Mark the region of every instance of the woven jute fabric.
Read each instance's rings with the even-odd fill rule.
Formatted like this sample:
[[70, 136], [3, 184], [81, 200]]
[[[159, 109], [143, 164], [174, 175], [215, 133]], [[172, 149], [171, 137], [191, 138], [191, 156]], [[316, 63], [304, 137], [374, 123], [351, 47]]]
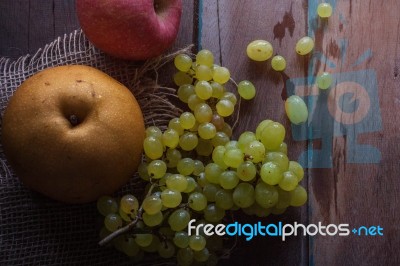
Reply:
[[[80, 205], [68, 205], [54, 201], [28, 189], [21, 183], [9, 165], [0, 145], [0, 265], [129, 265], [137, 264], [113, 248], [101, 247], [97, 244], [99, 240], [99, 232], [103, 222], [102, 218], [97, 212], [95, 203]], [[141, 106], [144, 116], [146, 125], [156, 125], [164, 127], [169, 119], [179, 114], [180, 110], [173, 105], [168, 98], [172, 93], [170, 89], [158, 86], [155, 81], [157, 69], [173, 58], [166, 56], [136, 65], [109, 57], [94, 47], [85, 37], [80, 29], [72, 33], [59, 38], [41, 49], [35, 54], [22, 57], [15, 61], [0, 57], [0, 111], [2, 116], [9, 100], [20, 84], [29, 77], [46, 68], [54, 66], [77, 64], [91, 66], [103, 71], [124, 84], [132, 91]], [[144, 185], [137, 176], [133, 176], [128, 184], [116, 194], [122, 194], [128, 191], [132, 193], [142, 193]], [[146, 258], [141, 264], [165, 263], [158, 259]]]

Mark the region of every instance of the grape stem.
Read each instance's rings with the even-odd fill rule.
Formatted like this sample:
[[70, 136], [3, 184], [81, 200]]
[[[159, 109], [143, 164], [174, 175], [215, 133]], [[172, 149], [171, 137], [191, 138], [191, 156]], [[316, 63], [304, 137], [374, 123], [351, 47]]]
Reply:
[[[140, 220], [142, 219], [143, 209], [143, 204], [139, 207], [138, 214], [137, 214], [134, 220], [133, 220], [128, 224], [125, 226], [120, 228], [104, 238], [98, 243], [101, 246], [103, 246], [107, 244], [115, 238], [120, 235], [128, 232], [132, 230], [139, 221]], [[156, 185], [152, 183], [145, 198], [151, 195], [152, 192]]]
[[[242, 97], [239, 97], [238, 109], [237, 109], [235, 122], [234, 123], [232, 127], [232, 129], [235, 129], [239, 121], [240, 115], [241, 98]], [[230, 80], [236, 87], [237, 89], [238, 87], [238, 85], [236, 81], [232, 78], [230, 78]]]

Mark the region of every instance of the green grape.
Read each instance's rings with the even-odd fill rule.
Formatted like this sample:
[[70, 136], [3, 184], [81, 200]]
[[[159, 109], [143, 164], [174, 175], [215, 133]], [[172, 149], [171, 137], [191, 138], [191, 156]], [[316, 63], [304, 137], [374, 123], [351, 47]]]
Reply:
[[184, 248], [188, 247], [189, 241], [189, 237], [187, 233], [188, 232], [180, 231], [178, 232], [176, 232], [173, 239], [173, 243], [179, 248]]
[[258, 205], [259, 204], [261, 207], [266, 208], [270, 208], [276, 205], [278, 201], [278, 197], [279, 195], [277, 189], [273, 186], [264, 183], [264, 182], [260, 182], [256, 185], [255, 192], [255, 199]]
[[269, 152], [266, 154], [265, 161], [266, 162], [272, 162], [276, 164], [280, 169], [283, 172], [287, 170], [288, 170], [289, 164], [289, 160], [286, 154], [284, 154], [280, 152]]
[[181, 86], [187, 84], [191, 84], [193, 82], [193, 78], [188, 74], [184, 72], [180, 71], [176, 73], [175, 74], [173, 77], [174, 82], [177, 86]]
[[172, 168], [176, 167], [178, 163], [182, 156], [180, 151], [176, 149], [168, 149], [166, 153], [166, 157], [167, 167]]
[[254, 215], [256, 215], [258, 217], [266, 217], [271, 214], [271, 208], [264, 208], [259, 205], [260, 204], [254, 203], [256, 204], [253, 204], [254, 211]]
[[231, 137], [232, 135], [232, 129], [230, 125], [226, 123], [224, 123], [224, 127], [222, 128], [221, 132], [225, 133], [228, 137]]
[[202, 172], [197, 178], [197, 182], [200, 187], [203, 188], [206, 184], [210, 183], [207, 180], [204, 172]]
[[275, 185], [279, 183], [282, 179], [283, 178], [282, 171], [278, 166], [278, 165], [272, 162], [267, 162], [263, 164], [260, 170], [260, 175], [262, 180], [267, 184], [271, 185]]
[[150, 245], [152, 243], [153, 239], [153, 235], [151, 234], [136, 234], [135, 241], [138, 246], [142, 247], [146, 247]]
[[265, 61], [269, 59], [273, 54], [273, 48], [271, 44], [267, 41], [263, 40], [254, 40], [248, 44], [246, 51], [249, 58], [255, 61]]
[[190, 96], [189, 96], [188, 100], [187, 104], [188, 102], [188, 108], [189, 106], [190, 110], [194, 111], [197, 106], [202, 103], [205, 103], [205, 101], [201, 99], [195, 94], [194, 94]]
[[233, 199], [232, 192], [222, 189], [218, 191], [215, 196], [215, 205], [219, 208], [224, 210], [228, 210], [232, 208], [234, 204]]
[[272, 120], [263, 120], [263, 121], [259, 123], [256, 129], [255, 135], [257, 140], [261, 140], [261, 135], [262, 131], [266, 128], [266, 126], [273, 122]]
[[238, 143], [238, 147], [244, 152], [247, 145], [251, 142], [257, 139], [254, 133], [250, 131], [245, 131], [239, 136]]
[[212, 159], [214, 162], [215, 163], [223, 169], [229, 168], [228, 167], [224, 162], [224, 155], [226, 151], [226, 148], [223, 146], [218, 146], [214, 148], [212, 155]]
[[165, 162], [161, 160], [154, 160], [149, 163], [147, 168], [148, 170], [148, 174], [151, 178], [158, 179], [162, 178], [166, 173], [167, 169], [167, 166]]
[[251, 184], [245, 183], [241, 183], [234, 189], [233, 196], [233, 200], [235, 204], [241, 208], [246, 208], [250, 206], [254, 203], [255, 199], [255, 195], [254, 188]]
[[130, 237], [126, 239], [121, 238], [121, 239], [119, 242], [121, 246], [120, 245], [120, 250], [122, 250], [127, 256], [132, 257], [133, 257], [137, 256], [140, 250], [139, 246], [138, 246], [133, 238]]
[[212, 154], [213, 150], [213, 146], [211, 142], [211, 140], [207, 140], [202, 138], [199, 138], [199, 140], [198, 144], [196, 148], [196, 151], [199, 156], [203, 156], [208, 157]]
[[111, 232], [113, 232], [122, 227], [122, 221], [121, 217], [118, 214], [112, 213], [106, 216], [104, 220], [104, 224], [107, 230], [108, 230]]
[[320, 3], [317, 8], [317, 12], [320, 17], [323, 18], [329, 18], [332, 14], [332, 6], [328, 3]]
[[148, 137], [152, 136], [156, 138], [161, 138], [162, 134], [162, 132], [158, 127], [154, 126], [149, 126], [151, 127], [146, 128], [146, 137]]
[[290, 205], [295, 207], [299, 207], [303, 205], [307, 202], [307, 193], [305, 189], [301, 185], [297, 185], [295, 189], [291, 191], [290, 192]]
[[160, 198], [160, 197], [154, 195], [150, 195], [143, 200], [142, 205], [143, 210], [150, 215], [153, 215], [161, 211], [163, 206], [162, 201]]
[[157, 250], [160, 257], [165, 258], [172, 258], [175, 254], [175, 248], [174, 244], [169, 241], [166, 241], [162, 243], [158, 246], [158, 250]]
[[194, 127], [196, 123], [196, 119], [192, 112], [185, 112], [183, 113], [182, 113], [179, 119], [181, 127], [184, 129], [190, 129]]
[[129, 222], [131, 221], [133, 216], [136, 216], [136, 213], [127, 213], [123, 212], [119, 207], [119, 209], [118, 213], [120, 217], [121, 217], [123, 221]]
[[227, 149], [224, 155], [224, 163], [228, 166], [233, 168], [237, 168], [244, 160], [244, 156], [242, 151], [239, 149]]
[[210, 204], [204, 209], [204, 219], [209, 222], [214, 223], [216, 223], [222, 220], [225, 216], [225, 210], [222, 209], [213, 204], [214, 203]]
[[184, 72], [188, 72], [189, 71], [191, 67], [193, 62], [189, 55], [183, 54], [178, 54], [174, 59], [174, 64], [176, 68], [180, 71]]
[[115, 199], [109, 196], [101, 196], [97, 201], [97, 208], [100, 214], [104, 215], [102, 216], [106, 216], [109, 214], [116, 213], [118, 210], [118, 205]]
[[215, 147], [219, 146], [223, 146], [229, 142], [230, 140], [228, 136], [223, 132], [216, 132], [216, 134], [212, 140], [211, 141], [212, 145]]
[[316, 81], [316, 85], [317, 83], [318, 88], [325, 90], [329, 88], [332, 84], [332, 78], [331, 74], [327, 72], [323, 72], [321, 75], [317, 76]]
[[214, 63], [214, 57], [212, 52], [208, 50], [204, 49], [198, 52], [196, 56], [196, 64], [201, 65], [205, 65], [209, 67], [212, 67]]
[[212, 78], [212, 72], [211, 68], [205, 65], [198, 65], [195, 70], [195, 77], [200, 81], [210, 81]]
[[227, 143], [225, 145], [226, 150], [237, 149], [239, 149], [239, 146], [238, 141], [232, 140]]
[[307, 121], [308, 117], [308, 109], [303, 99], [296, 95], [291, 95], [285, 102], [285, 110], [289, 120], [294, 124], [297, 125], [301, 124]]
[[214, 163], [209, 163], [205, 168], [205, 177], [208, 182], [215, 184], [219, 184], [219, 177], [223, 170], [218, 164]]
[[260, 139], [265, 148], [269, 150], [277, 149], [283, 141], [285, 136], [285, 128], [280, 123], [276, 122], [272, 122], [265, 127], [261, 134], [261, 139]]
[[223, 172], [222, 172], [219, 178], [220, 183], [219, 181], [221, 187], [228, 190], [231, 189], [235, 188], [238, 184], [239, 182], [239, 178], [237, 175], [236, 171], [225, 171]]
[[173, 231], [169, 226], [165, 226], [160, 228], [159, 229], [158, 231], [160, 235], [166, 238], [171, 239], [175, 236], [175, 231]]
[[161, 211], [151, 215], [145, 212], [142, 215], [143, 221], [147, 226], [152, 227], [156, 226], [162, 223], [163, 219], [163, 215]]
[[206, 244], [206, 239], [201, 235], [191, 235], [189, 238], [189, 247], [194, 251], [199, 251], [205, 248]]
[[199, 124], [198, 129], [198, 133], [200, 137], [207, 140], [208, 139], [212, 139], [216, 134], [216, 130], [215, 126], [212, 123], [207, 122]]
[[179, 265], [184, 266], [189, 266], [193, 264], [193, 260], [194, 254], [192, 249], [188, 247], [187, 248], [183, 248], [178, 250], [177, 255], [177, 261]]
[[286, 155], [287, 155], [288, 151], [287, 150], [287, 144], [284, 142], [282, 142], [278, 149], [274, 151], [280, 152]]
[[184, 176], [190, 175], [193, 173], [194, 167], [194, 160], [190, 158], [184, 158], [180, 160], [179, 161], [177, 165], [177, 171], [182, 175], [186, 175]]
[[191, 132], [196, 133], [198, 131], [198, 127], [199, 123], [197, 121], [196, 119], [194, 126], [188, 130]]
[[198, 144], [198, 139], [197, 135], [191, 132], [186, 132], [180, 137], [179, 141], [179, 145], [183, 151], [190, 151], [194, 149], [195, 149]]
[[166, 130], [165, 130], [162, 136], [162, 141], [164, 145], [165, 146], [174, 149], [178, 146], [179, 140], [179, 134], [175, 129], [169, 128]]
[[186, 228], [190, 220], [190, 214], [187, 210], [183, 209], [178, 209], [171, 213], [171, 214], [168, 219], [168, 223], [173, 231], [180, 231]]
[[128, 194], [122, 197], [120, 201], [120, 209], [125, 213], [132, 213], [132, 214], [137, 212], [139, 208], [139, 203], [138, 199], [135, 196]]
[[221, 84], [223, 84], [229, 81], [230, 77], [230, 74], [229, 69], [228, 69], [225, 67], [215, 67], [214, 71], [213, 72], [213, 80]]
[[169, 189], [168, 188], [161, 192], [161, 199], [164, 206], [168, 208], [174, 208], [178, 206], [181, 202], [182, 200], [182, 196], [180, 192], [175, 190]]
[[276, 71], [282, 71], [286, 69], [286, 61], [284, 57], [279, 55], [277, 55], [272, 58], [271, 63], [272, 69]]
[[244, 99], [249, 100], [254, 98], [256, 94], [256, 90], [254, 85], [249, 81], [248, 80], [244, 80], [244, 81], [239, 82], [238, 87], [238, 92], [240, 96]]
[[224, 92], [223, 96], [219, 99], [222, 100], [228, 100], [234, 104], [232, 105], [236, 105], [237, 103], [237, 99], [236, 95], [231, 92]]
[[202, 80], [201, 80], [197, 82], [195, 86], [195, 92], [196, 94], [200, 99], [207, 100], [212, 97], [212, 88], [209, 82]]
[[220, 99], [216, 105], [216, 108], [217, 112], [220, 116], [225, 117], [232, 115], [232, 114], [234, 111], [234, 104], [230, 101], [225, 99]]
[[106, 226], [103, 226], [100, 231], [99, 234], [100, 239], [103, 239], [112, 233], [113, 232], [108, 231], [105, 227]]
[[161, 246], [161, 242], [159, 238], [160, 237], [158, 237], [154, 235], [152, 241], [150, 245], [145, 247], [142, 247], [142, 250], [149, 253], [153, 253], [158, 251], [158, 248], [160, 244]]
[[215, 127], [217, 131], [219, 131], [223, 129], [225, 121], [224, 122], [224, 118], [217, 114], [213, 114], [211, 121], [211, 122]]
[[237, 169], [237, 174], [240, 180], [245, 181], [245, 182], [250, 181], [254, 179], [257, 173], [257, 169], [254, 163], [250, 161], [245, 161], [239, 165]]
[[181, 86], [178, 89], [177, 93], [178, 97], [182, 102], [187, 103], [190, 96], [195, 94], [194, 87], [193, 85], [189, 84], [185, 84]]
[[283, 177], [279, 184], [278, 184], [280, 188], [286, 191], [291, 191], [295, 189], [298, 184], [297, 176], [292, 172], [291, 171], [287, 171], [283, 173]]
[[172, 174], [166, 178], [166, 184], [169, 189], [177, 191], [182, 192], [186, 189], [188, 184], [185, 176], [180, 174]]
[[197, 183], [195, 179], [191, 177], [186, 177], [187, 183], [187, 188], [182, 192], [186, 193], [190, 193], [193, 192], [196, 188], [197, 187]]
[[164, 150], [163, 145], [161, 140], [152, 136], [145, 138], [143, 145], [144, 151], [146, 155], [147, 156], [153, 160], [157, 159], [162, 157], [163, 153]]
[[206, 197], [208, 202], [215, 202], [216, 193], [221, 189], [218, 185], [209, 183], [210, 184], [205, 184], [205, 186], [203, 188], [203, 193], [205, 197]]
[[205, 262], [209, 259], [210, 255], [209, 249], [205, 248], [199, 251], [194, 251], [194, 257], [195, 261], [201, 262]]
[[203, 162], [202, 162], [199, 160], [194, 160], [194, 166], [193, 175], [198, 176], [200, 175], [200, 173], [204, 172], [205, 167], [204, 166]]
[[289, 164], [288, 170], [292, 172], [296, 175], [298, 182], [299, 182], [303, 179], [304, 175], [304, 170], [302, 166], [297, 162], [295, 161], [290, 161]]
[[263, 161], [263, 160], [265, 156], [265, 149], [264, 145], [260, 142], [256, 140], [252, 141], [253, 142], [248, 143], [244, 150], [245, 155], [250, 157], [251, 161], [255, 163], [259, 163], [259, 162]]
[[306, 55], [310, 53], [313, 50], [314, 46], [314, 40], [311, 38], [307, 36], [305, 36], [298, 40], [295, 47], [296, 52], [300, 55]]
[[205, 195], [199, 192], [194, 192], [192, 193], [191, 193], [188, 199], [188, 203], [190, 208], [196, 211], [202, 211], [207, 205], [207, 199]]
[[283, 190], [278, 186], [277, 185], [278, 197], [278, 201], [275, 207], [275, 208], [280, 209], [285, 209], [290, 206], [291, 198], [291, 193], [287, 191]]
[[174, 118], [170, 120], [168, 126], [169, 129], [174, 129], [177, 133], [178, 131], [179, 136], [180, 136], [184, 133], [184, 129], [181, 125], [180, 123], [180, 119], [178, 118]]
[[210, 122], [212, 118], [213, 114], [211, 107], [206, 103], [201, 103], [197, 105], [194, 110], [194, 114], [197, 121], [200, 123]]
[[220, 83], [213, 81], [210, 84], [212, 88], [213, 91], [212, 96], [214, 98], [220, 99], [222, 97], [225, 92], [225, 90], [224, 85], [223, 87]]
[[150, 178], [148, 174], [147, 168], [148, 164], [144, 162], [140, 163], [138, 167], [138, 171], [139, 175], [143, 180], [148, 181]]

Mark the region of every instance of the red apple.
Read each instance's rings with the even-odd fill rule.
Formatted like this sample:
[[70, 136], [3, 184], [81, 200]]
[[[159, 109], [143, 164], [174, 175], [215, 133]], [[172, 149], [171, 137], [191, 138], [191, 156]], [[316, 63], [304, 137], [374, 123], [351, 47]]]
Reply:
[[130, 60], [144, 60], [161, 55], [166, 50], [171, 46], [176, 38], [178, 32], [182, 10], [182, 0], [77, 0], [76, 5], [77, 13], [80, 24], [83, 31], [91, 42], [97, 47], [110, 55], [120, 58]]

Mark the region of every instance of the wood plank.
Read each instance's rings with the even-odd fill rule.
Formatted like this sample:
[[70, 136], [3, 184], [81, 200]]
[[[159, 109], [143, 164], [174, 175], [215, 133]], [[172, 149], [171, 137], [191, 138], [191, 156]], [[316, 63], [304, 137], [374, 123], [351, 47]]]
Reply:
[[15, 59], [28, 53], [33, 54], [39, 49], [56, 38], [77, 29], [79, 26], [75, 12], [75, 0], [51, 1], [44, 1], [39, 4], [35, 1], [17, 0], [5, 0], [0, 2], [0, 56], [6, 56]]
[[[316, 36], [316, 51], [325, 54], [330, 62], [318, 62], [311, 66], [313, 75], [323, 70], [331, 72], [337, 80], [337, 85], [330, 90], [328, 99], [320, 95], [321, 104], [333, 105], [331, 112], [336, 121], [324, 122], [318, 120], [329, 118], [316, 116], [315, 130], [320, 129], [322, 135], [328, 136], [315, 145], [323, 151], [317, 159], [311, 162], [314, 166], [323, 165], [326, 161], [327, 155], [332, 155], [332, 167], [324, 169], [310, 169], [309, 174], [311, 198], [310, 223], [316, 223], [320, 221], [324, 224], [335, 223], [349, 223], [351, 229], [361, 226], [380, 226], [384, 228], [384, 236], [357, 236], [352, 233], [347, 237], [331, 237], [315, 236], [310, 243], [310, 264], [322, 265], [399, 265], [400, 257], [397, 250], [400, 245], [400, 237], [396, 221], [400, 221], [400, 215], [398, 211], [400, 187], [397, 176], [400, 170], [396, 159], [400, 158], [398, 129], [399, 113], [399, 48], [400, 18], [397, 11], [400, 7], [399, 1], [387, 1], [384, 5], [378, 1], [330, 1], [335, 8], [333, 15], [326, 23], [312, 17], [318, 1], [309, 1], [309, 33]], [[344, 92], [349, 92], [348, 98], [340, 99]], [[366, 106], [367, 114], [363, 115], [362, 106]], [[350, 99], [353, 93], [356, 99]]]
[[[302, 1], [281, 1], [277, 2], [254, 0], [244, 2], [240, 1], [215, 0], [203, 0], [203, 14], [202, 47], [212, 50], [222, 65], [230, 69], [232, 77], [238, 82], [243, 79], [247, 79], [253, 82], [258, 90], [256, 98], [250, 101], [241, 103], [241, 115], [235, 132], [236, 138], [240, 132], [247, 130], [254, 131], [258, 123], [265, 119], [272, 119], [283, 123], [288, 130], [286, 140], [290, 148], [289, 157], [295, 159], [307, 146], [306, 141], [294, 142], [291, 136], [290, 125], [285, 115], [282, 94], [286, 94], [285, 82], [290, 77], [304, 76], [304, 60], [296, 56], [293, 48], [298, 38], [305, 35], [306, 19]], [[244, 265], [242, 264], [259, 265], [264, 262], [273, 265], [308, 265], [308, 239], [304, 237], [293, 237], [284, 242], [277, 238], [256, 237], [250, 242], [241, 241], [237, 249], [232, 252], [231, 260], [227, 261], [227, 264]], [[283, 76], [271, 70], [270, 61], [260, 63], [251, 61], [247, 58], [246, 51], [247, 44], [256, 39], [264, 39], [270, 41], [273, 45], [276, 53], [283, 55], [288, 60], [288, 67]], [[275, 223], [279, 222], [288, 223], [298, 222], [307, 223], [307, 206], [300, 208], [291, 208], [283, 215], [261, 219], [253, 217], [238, 217], [241, 222], [253, 222]], [[302, 183], [307, 188], [307, 177]], [[229, 86], [232, 91], [236, 90], [233, 86]]]

